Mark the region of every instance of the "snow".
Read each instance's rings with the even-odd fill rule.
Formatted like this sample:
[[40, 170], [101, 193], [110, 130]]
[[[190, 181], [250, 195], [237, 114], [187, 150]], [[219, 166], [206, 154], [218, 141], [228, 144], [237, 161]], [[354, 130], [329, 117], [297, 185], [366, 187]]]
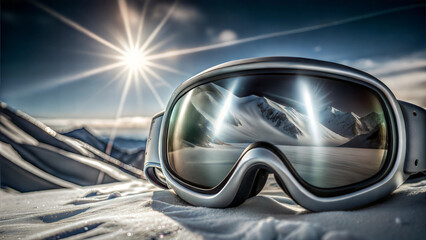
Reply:
[[[346, 211], [339, 211], [312, 213], [301, 207], [285, 194], [271, 178], [262, 192], [257, 196], [249, 199], [238, 207], [221, 209], [199, 207], [190, 205], [182, 200], [171, 191], [158, 189], [147, 181], [127, 173], [135, 173], [136, 169], [107, 156], [98, 150], [80, 141], [59, 134], [40, 122], [18, 111], [12, 111], [4, 104], [0, 102], [0, 165], [2, 184], [5, 188], [0, 190], [0, 239], [84, 239], [88, 238], [101, 239], [326, 239], [423, 239], [426, 234], [426, 206], [425, 202], [426, 188], [426, 177], [419, 178], [403, 185], [390, 196], [362, 208]], [[307, 157], [298, 156], [299, 165], [303, 167], [310, 151], [299, 151], [293, 146], [279, 146], [292, 159], [292, 155], [303, 152]], [[383, 149], [357, 149], [356, 157], [361, 151], [370, 156], [372, 151], [382, 154]], [[333, 150], [350, 152], [347, 148], [338, 147]], [[216, 151], [217, 157], [221, 154], [215, 146], [208, 150]], [[352, 169], [357, 168], [357, 161], [351, 161]], [[316, 154], [325, 150], [318, 147]], [[103, 176], [103, 181], [99, 181], [99, 176]], [[99, 182], [108, 184], [94, 185]], [[334, 155], [343, 155], [335, 151]]]
[[84, 186], [103, 183], [109, 183], [121, 181], [127, 181], [142, 176], [142, 170], [136, 168], [132, 166], [124, 164], [118, 160], [106, 155], [102, 152], [86, 143], [74, 139], [57, 133], [37, 120], [21, 112], [10, 109], [7, 105], [2, 104], [0, 110], [0, 156], [1, 184], [22, 192], [41, 190], [79, 185]]
[[366, 207], [350, 211], [340, 211], [313, 213], [305, 210], [297, 205], [277, 188], [274, 182], [267, 183], [270, 187], [259, 195], [248, 200], [237, 208], [217, 209], [191, 206], [179, 199], [173, 192], [156, 188], [144, 180], [94, 186], [75, 189], [52, 190], [21, 194], [16, 194], [0, 191], [0, 233], [2, 239], [54, 239], [61, 238], [80, 239], [92, 237], [99, 239], [222, 239], [388, 239], [424, 239], [425, 234], [426, 206], [424, 198], [426, 191], [426, 179], [405, 184], [388, 197]]

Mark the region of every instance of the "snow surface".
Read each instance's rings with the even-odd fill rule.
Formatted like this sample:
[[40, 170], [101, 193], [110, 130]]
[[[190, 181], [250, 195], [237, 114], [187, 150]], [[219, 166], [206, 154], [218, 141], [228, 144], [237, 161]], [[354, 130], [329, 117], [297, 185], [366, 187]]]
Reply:
[[274, 182], [269, 181], [269, 187], [258, 196], [251, 198], [237, 208], [217, 209], [191, 206], [181, 200], [172, 191], [160, 190], [143, 180], [94, 186], [77, 189], [52, 190], [21, 194], [9, 193], [0, 190], [0, 239], [56, 239], [60, 238], [75, 239], [91, 238], [102, 239], [257, 239], [423, 239], [426, 234], [426, 201], [426, 178], [404, 185], [390, 196], [366, 207], [350, 211], [340, 211], [313, 213], [301, 208], [279, 190]]
[[[302, 208], [284, 194], [271, 178], [261, 194], [248, 200], [236, 208], [218, 209], [192, 206], [184, 202], [171, 191], [158, 189], [148, 182], [125, 173], [125, 170], [135, 170], [115, 159], [109, 158], [92, 146], [57, 133], [38, 121], [18, 111], [12, 111], [1, 103], [0, 114], [0, 165], [2, 184], [7, 189], [0, 189], [0, 239], [84, 239], [89, 238], [104, 239], [276, 239], [423, 239], [426, 235], [426, 177], [402, 186], [389, 197], [356, 210], [313, 213]], [[81, 186], [98, 182], [100, 173], [115, 183], [89, 186]], [[7, 187], [13, 187], [22, 191], [33, 191], [29, 193], [19, 193]], [[284, 150], [290, 154], [290, 150], [296, 148], [287, 146]], [[384, 151], [380, 149], [366, 149], [370, 151]], [[34, 190], [60, 188], [52, 190], [35, 191]], [[11, 183], [5, 185], [4, 178]], [[272, 118], [276, 120], [285, 118]]]

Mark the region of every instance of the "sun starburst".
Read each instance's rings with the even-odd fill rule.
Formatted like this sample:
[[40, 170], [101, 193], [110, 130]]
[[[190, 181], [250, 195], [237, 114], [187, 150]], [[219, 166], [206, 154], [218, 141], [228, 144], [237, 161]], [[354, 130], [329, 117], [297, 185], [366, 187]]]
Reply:
[[[145, 53], [152, 53], [171, 39], [153, 42], [173, 12], [176, 6], [176, 2], [171, 6], [167, 13], [150, 35], [145, 38], [146, 40], [142, 41], [142, 36], [146, 14], [149, 2], [149, 0], [146, 0], [141, 14], [139, 18], [136, 34], [131, 30], [135, 28], [130, 23], [129, 9], [126, 0], [118, 0], [119, 11], [122, 19], [125, 31], [125, 37], [119, 36], [118, 38], [125, 40], [116, 45], [94, 33], [86, 28], [46, 6], [38, 2], [34, 1], [32, 3], [59, 20], [105, 46], [115, 51], [115, 55], [100, 53], [89, 53], [97, 56], [115, 60], [115, 62], [79, 73], [74, 75], [65, 77], [56, 81], [56, 84], [61, 84], [86, 78], [90, 76], [96, 75], [121, 68], [116, 76], [104, 86], [110, 85], [114, 81], [123, 80], [124, 87], [120, 99], [118, 108], [115, 116], [117, 120], [121, 117], [126, 99], [132, 83], [136, 84], [135, 88], [139, 97], [140, 93], [139, 89], [140, 85], [139, 81], [143, 81], [154, 96], [161, 108], [165, 108], [165, 104], [151, 80], [152, 79], [159, 81], [165, 86], [171, 88], [170, 84], [155, 71], [158, 70], [165, 71], [177, 74], [183, 74], [181, 71], [147, 59], [148, 55]], [[117, 133], [117, 125], [112, 131], [106, 151], [109, 155], [115, 138]]]
[[124, 65], [126, 65], [130, 70], [143, 69], [146, 67], [144, 63], [145, 63], [144, 54], [138, 49], [133, 48], [125, 52], [121, 58]]
[[[150, 0], [145, 0], [141, 14], [138, 16], [137, 27], [131, 26], [129, 10], [126, 0], [118, 0], [118, 6], [125, 30], [125, 36], [116, 36], [119, 42], [118, 46], [105, 39], [79, 24], [48, 7], [34, 0], [29, 1], [35, 5], [57, 19], [101, 44], [102, 45], [114, 51], [115, 54], [107, 53], [86, 53], [114, 61], [114, 62], [78, 73], [74, 75], [63, 77], [58, 79], [47, 86], [40, 84], [39, 89], [43, 89], [85, 79], [89, 77], [110, 71], [117, 71], [117, 75], [107, 82], [102, 89], [110, 85], [115, 81], [121, 81], [124, 85], [116, 115], [116, 123], [121, 117], [124, 105], [129, 89], [131, 89], [131, 84], [135, 84], [135, 89], [137, 92], [137, 97], [141, 99], [139, 90], [141, 82], [147, 86], [162, 109], [166, 106], [152, 81], [155, 80], [161, 83], [161, 85], [171, 88], [171, 86], [156, 70], [182, 75], [188, 75], [178, 70], [157, 61], [168, 58], [221, 48], [232, 46], [239, 44], [271, 38], [303, 33], [331, 27], [353, 22], [386, 14], [425, 6], [422, 4], [416, 4], [384, 10], [368, 14], [348, 18], [321, 24], [289, 30], [265, 34], [224, 42], [191, 48], [180, 49], [156, 53], [157, 50], [171, 40], [171, 37], [159, 41], [155, 41], [158, 35], [176, 8], [177, 2], [175, 1], [161, 20], [151, 33], [145, 37], [143, 33], [145, 20], [148, 7]], [[117, 132], [117, 125], [112, 131], [106, 152], [109, 155]], [[132, 30], [137, 29], [136, 34]]]

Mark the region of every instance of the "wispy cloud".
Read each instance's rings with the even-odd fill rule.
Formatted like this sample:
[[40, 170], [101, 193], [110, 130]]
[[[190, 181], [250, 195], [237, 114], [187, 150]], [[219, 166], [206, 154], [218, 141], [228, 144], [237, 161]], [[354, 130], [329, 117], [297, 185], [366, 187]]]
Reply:
[[233, 41], [237, 40], [238, 36], [236, 32], [232, 30], [228, 29], [224, 29], [226, 30], [221, 31], [217, 37], [217, 41], [220, 42], [224, 42]]
[[426, 104], [426, 51], [421, 51], [416, 53], [415, 53], [398, 58], [388, 59], [371, 59], [367, 58], [354, 61], [342, 61], [342, 63], [368, 72], [382, 81], [390, 88], [398, 99], [411, 102], [425, 108]]
[[320, 46], [315, 46], [314, 48], [314, 52], [321, 52], [322, 51], [322, 47]]
[[238, 39], [238, 35], [234, 30], [228, 29], [221, 29], [223, 30], [216, 29], [212, 27], [207, 27], [205, 30], [205, 32], [206, 36], [210, 39], [212, 43], [224, 43], [228, 42], [235, 41]]
[[111, 129], [115, 127], [122, 129], [136, 128], [147, 129], [150, 127], [151, 118], [147, 117], [124, 117], [117, 120], [115, 119], [94, 119], [72, 118], [67, 119], [51, 118], [37, 118], [42, 122], [52, 128], [59, 131], [64, 131], [73, 129], [81, 127], [87, 127], [93, 129]]
[[[228, 47], [245, 43], [274, 38], [309, 32], [318, 30], [337, 26], [350, 23], [383, 15], [397, 12], [404, 11], [415, 8], [424, 7], [424, 4], [414, 4], [401, 7], [382, 10], [382, 11], [373, 12], [368, 14], [356, 16], [334, 21], [310, 26], [276, 32], [264, 34], [238, 39], [231, 41], [221, 42], [213, 44], [196, 47], [182, 49], [172, 50], [161, 53], [151, 55], [147, 57], [147, 60], [161, 59], [196, 53], [220, 48]], [[209, 30], [207, 30], [207, 34], [209, 34]]]
[[[185, 23], [196, 21], [201, 19], [202, 15], [197, 8], [187, 5], [180, 3], [179, 4], [174, 10], [170, 17], [170, 19], [176, 21], [176, 22]], [[153, 14], [154, 18], [159, 18], [161, 19], [167, 12], [170, 7], [170, 5], [166, 4], [159, 4], [155, 6], [153, 10]]]

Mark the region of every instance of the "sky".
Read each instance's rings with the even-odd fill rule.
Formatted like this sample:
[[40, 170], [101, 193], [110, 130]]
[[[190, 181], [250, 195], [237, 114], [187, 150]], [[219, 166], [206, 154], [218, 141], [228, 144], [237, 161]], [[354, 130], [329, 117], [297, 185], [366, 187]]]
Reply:
[[[0, 100], [49, 124], [70, 127], [82, 122], [93, 127], [108, 127], [115, 125], [124, 128], [131, 126], [147, 127], [149, 117], [163, 109], [175, 88], [190, 77], [210, 67], [230, 60], [266, 56], [291, 56], [312, 58], [340, 63], [363, 70], [377, 77], [390, 87], [398, 98], [426, 108], [426, 5], [424, 1], [405, 0], [375, 1], [371, 0], [349, 1], [206, 1], [120, 0], [58, 0], [40, 1], [1, 0], [1, 47]], [[154, 65], [148, 66], [144, 63], [150, 73], [134, 73], [128, 81], [129, 66], [124, 64], [105, 71], [100, 70], [117, 62], [117, 57], [129, 56], [126, 50], [118, 52], [137, 40], [137, 33], [141, 22], [140, 46], [145, 46], [145, 52], [156, 46], [147, 56]], [[117, 124], [116, 118], [122, 119]]]

